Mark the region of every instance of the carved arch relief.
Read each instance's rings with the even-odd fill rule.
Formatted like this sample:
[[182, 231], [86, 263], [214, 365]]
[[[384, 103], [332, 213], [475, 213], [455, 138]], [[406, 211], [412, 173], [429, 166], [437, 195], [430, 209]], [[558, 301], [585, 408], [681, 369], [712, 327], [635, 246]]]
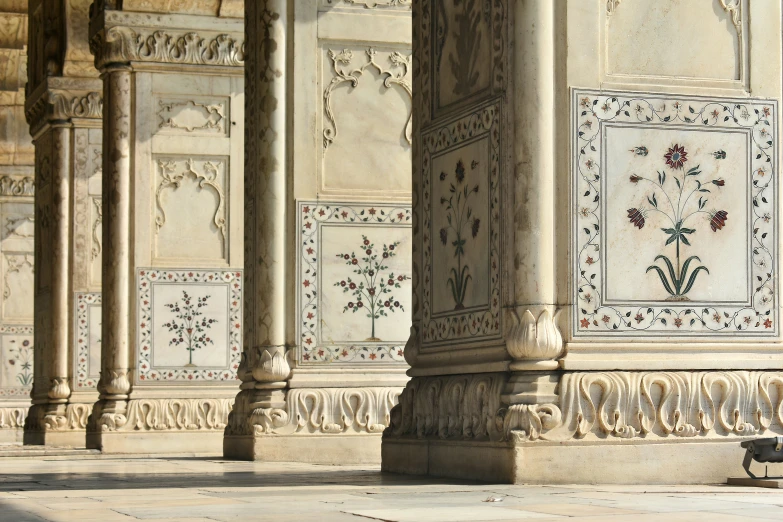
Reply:
[[[398, 51], [389, 52], [388, 57], [391, 66], [386, 69], [376, 61], [378, 53], [375, 48], [370, 47], [365, 51], [366, 63], [354, 68], [350, 68], [354, 61], [354, 52], [347, 49], [340, 51], [329, 50], [328, 55], [334, 76], [324, 90], [323, 99], [326, 120], [323, 132], [325, 150], [336, 140], [338, 133], [338, 123], [332, 103], [335, 88], [348, 82], [353, 88], [357, 86], [365, 72], [369, 70], [375, 70], [383, 80], [383, 84], [386, 89], [398, 88], [403, 90], [407, 95], [409, 103], [412, 99], [412, 89], [409, 74], [411, 63], [411, 55], [406, 55]], [[409, 109], [408, 119], [404, 131], [405, 139], [410, 146], [412, 138], [412, 113]]]
[[[743, 27], [743, 13], [748, 0], [708, 0], [697, 2], [681, 2], [677, 0], [662, 0], [655, 2], [632, 0], [606, 0], [606, 22], [604, 42], [605, 49], [602, 55], [606, 75], [613, 81], [621, 77], [641, 79], [645, 83], [651, 83], [646, 79], [654, 78], [656, 83], [716, 82], [724, 86], [728, 81], [739, 87], [747, 86], [747, 33]], [[641, 40], [646, 45], [638, 45]]]
[[[227, 239], [227, 226], [226, 189], [228, 172], [226, 160], [218, 158], [179, 158], [166, 157], [157, 159], [158, 181], [155, 193], [156, 212], [155, 217], [156, 232], [158, 236], [158, 254], [165, 257], [214, 258], [225, 259]], [[214, 196], [214, 207], [203, 207], [204, 200], [196, 200], [193, 192], [174, 193], [179, 189], [184, 189], [188, 180], [194, 183], [196, 193], [207, 191]], [[215, 252], [214, 236], [203, 229], [205, 221], [212, 223], [220, 245], [219, 251]], [[164, 237], [160, 237], [171, 216], [175, 217], [177, 222], [167, 232]], [[190, 222], [190, 229], [180, 229], [182, 225]], [[169, 244], [172, 240], [180, 245]], [[203, 255], [208, 250], [213, 253]]]

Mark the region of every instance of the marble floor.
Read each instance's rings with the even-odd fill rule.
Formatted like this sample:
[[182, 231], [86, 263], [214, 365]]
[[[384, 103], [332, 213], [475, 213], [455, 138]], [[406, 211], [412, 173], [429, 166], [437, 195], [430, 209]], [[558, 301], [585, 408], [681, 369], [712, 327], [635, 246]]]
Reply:
[[4, 457], [0, 451], [0, 522], [54, 521], [113, 522], [146, 520], [171, 522], [246, 521], [305, 522], [360, 521], [513, 521], [517, 520], [601, 522], [624, 521], [644, 522], [664, 520], [668, 522], [701, 520], [711, 522], [756, 520], [760, 521], [783, 520], [783, 491], [723, 486], [506, 486], [407, 477], [380, 473], [377, 466], [324, 466], [289, 463], [257, 463], [226, 461], [216, 456], [114, 457], [88, 452]]

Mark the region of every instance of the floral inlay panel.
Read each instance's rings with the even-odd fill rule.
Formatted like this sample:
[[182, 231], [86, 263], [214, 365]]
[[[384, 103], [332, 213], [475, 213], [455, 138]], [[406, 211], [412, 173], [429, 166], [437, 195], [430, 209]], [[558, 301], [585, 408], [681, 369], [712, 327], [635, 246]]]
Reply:
[[480, 340], [497, 339], [501, 334], [500, 305], [500, 207], [499, 192], [501, 159], [500, 104], [496, 103], [476, 110], [468, 115], [423, 134], [422, 158], [423, 230], [423, 343], [431, 344], [454, 339]]
[[0, 326], [0, 398], [6, 397], [11, 398], [28, 398], [33, 380], [33, 357], [34, 351], [32, 326], [5, 326]]
[[298, 202], [299, 213], [298, 308], [300, 312], [298, 327], [299, 348], [298, 357], [299, 364], [336, 363], [368, 363], [379, 364], [404, 362], [403, 349], [410, 327], [411, 283], [411, 208], [382, 204], [374, 205], [332, 204], [321, 202]]
[[100, 377], [101, 361], [102, 317], [101, 312], [101, 293], [76, 293], [75, 302], [76, 372], [76, 389], [95, 388]]
[[241, 271], [215, 270], [174, 270], [138, 269], [138, 348], [137, 352], [138, 382], [161, 381], [189, 382], [194, 381], [230, 381], [235, 379], [241, 356], [242, 306], [242, 275]]
[[[422, 45], [423, 61], [420, 66], [423, 88], [423, 106], [432, 108], [432, 120], [445, 113], [498, 95], [505, 85], [506, 6], [504, 1], [486, 2], [479, 0], [456, 0], [449, 2], [434, 2], [427, 0], [422, 4], [421, 31], [424, 36]], [[430, 79], [429, 63], [431, 59], [435, 65]], [[430, 103], [430, 82], [434, 96], [434, 103]]]
[[775, 130], [778, 109], [774, 101], [720, 99], [575, 91], [573, 95], [573, 121], [574, 217], [572, 233], [575, 246], [573, 327], [576, 336], [616, 335], [651, 336], [778, 336], [776, 272], [777, 268], [777, 209], [775, 180], [778, 164]]

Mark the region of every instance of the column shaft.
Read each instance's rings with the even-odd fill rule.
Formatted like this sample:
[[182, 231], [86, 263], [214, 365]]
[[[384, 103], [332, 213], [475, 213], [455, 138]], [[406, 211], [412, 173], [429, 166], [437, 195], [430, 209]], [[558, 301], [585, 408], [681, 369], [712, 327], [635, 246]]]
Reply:
[[106, 107], [105, 105], [103, 156], [103, 238], [104, 242], [103, 263], [104, 276], [102, 316], [103, 320], [102, 369], [100, 390], [103, 398], [114, 399], [124, 398], [130, 392], [130, 382], [128, 376], [131, 317], [129, 292], [132, 278], [130, 265], [131, 259], [130, 229], [131, 211], [131, 176], [130, 145], [131, 107], [131, 74], [129, 68], [111, 68], [104, 75]]

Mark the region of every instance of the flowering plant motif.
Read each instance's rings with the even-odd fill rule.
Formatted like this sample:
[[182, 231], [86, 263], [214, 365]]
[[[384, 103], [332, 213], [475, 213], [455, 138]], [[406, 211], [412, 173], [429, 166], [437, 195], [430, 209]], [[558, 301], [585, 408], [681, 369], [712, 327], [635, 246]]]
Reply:
[[[476, 238], [480, 225], [480, 219], [473, 216], [472, 208], [468, 204], [470, 198], [480, 190], [477, 184], [471, 189], [467, 184], [463, 184], [466, 174], [466, 169], [462, 159], [458, 159], [455, 169], [455, 174], [456, 183], [450, 181], [449, 198], [442, 197], [440, 203], [445, 207], [447, 226], [440, 229], [440, 239], [444, 247], [449, 242], [449, 238], [453, 233], [454, 238], [451, 242], [455, 252], [454, 256], [457, 260], [457, 266], [451, 268], [448, 284], [452, 292], [456, 310], [464, 309], [464, 301], [468, 285], [471, 278], [469, 266], [462, 264], [462, 258], [465, 253], [465, 246], [469, 237]], [[447, 181], [448, 175], [443, 171], [440, 175], [440, 181]], [[474, 171], [479, 162], [473, 161], [470, 168]]]
[[21, 386], [28, 386], [32, 385], [33, 379], [33, 348], [30, 341], [26, 339], [19, 344], [14, 340], [10, 341], [15, 345], [8, 350], [11, 356], [8, 362], [11, 366], [15, 366], [19, 365], [19, 369], [17, 375], [17, 379]]
[[217, 321], [216, 319], [206, 318], [202, 310], [208, 306], [209, 295], [195, 299], [184, 290], [182, 300], [164, 305], [175, 314], [175, 319], [163, 324], [168, 330], [174, 334], [169, 343], [170, 347], [184, 345], [189, 354], [189, 360], [187, 366], [193, 366], [193, 351], [215, 344], [208, 332]]
[[[698, 178], [702, 173], [699, 164], [683, 173], [688, 154], [684, 146], [676, 144], [666, 151], [664, 158], [667, 166], [676, 172], [671, 175], [677, 188], [670, 194], [667, 190], [673, 183], [666, 184], [667, 174], [665, 169], [657, 172], [657, 180], [633, 174], [629, 178], [632, 183], [637, 184], [641, 182], [650, 183], [653, 187], [653, 193], [646, 197], [649, 206], [627, 209], [628, 218], [635, 227], [642, 229], [649, 214], [654, 212], [659, 213], [666, 217], [672, 225], [660, 229], [667, 235], [664, 247], [674, 243], [676, 247], [676, 256], [674, 264], [664, 253], [655, 257], [655, 262], [663, 260], [666, 270], [655, 264], [648, 267], [646, 272], [656, 271], [666, 292], [670, 294], [669, 301], [688, 301], [686, 294], [693, 288], [699, 273], [703, 271], [709, 274], [708, 268], [701, 264], [688, 272], [694, 260], [701, 263], [701, 259], [694, 255], [689, 257], [681, 264], [681, 243], [686, 246], [692, 246], [688, 237], [695, 233], [696, 229], [686, 227], [686, 222], [699, 213], [708, 216], [711, 229], [716, 232], [725, 226], [729, 214], [724, 210], [704, 211], [708, 201], [706, 194], [710, 193], [709, 184], [722, 188], [726, 183], [721, 177], [704, 183]], [[662, 195], [668, 205], [664, 204], [662, 198], [660, 206], [656, 194]], [[691, 199], [696, 194], [700, 195], [698, 201]]]
[[479, 26], [481, 18], [481, 8], [477, 0], [455, 0], [454, 4], [455, 8], [461, 5], [462, 11], [455, 16], [456, 25], [454, 33], [456, 44], [455, 52], [449, 54], [449, 61], [452, 74], [455, 80], [453, 91], [456, 95], [464, 96], [469, 94], [474, 90], [479, 78], [479, 71], [475, 69], [480, 62], [481, 40], [482, 35]]
[[381, 251], [376, 251], [374, 244], [363, 234], [359, 257], [354, 252], [336, 255], [345, 261], [346, 265], [352, 268], [353, 273], [359, 276], [355, 281], [351, 277], [337, 282], [334, 286], [343, 288], [344, 295], [349, 293], [355, 300], [350, 300], [344, 308], [343, 313], [350, 310], [354, 313], [365, 310], [367, 316], [371, 321], [371, 336], [367, 341], [377, 342], [381, 341], [376, 335], [376, 321], [398, 310], [404, 311], [404, 307], [394, 295], [394, 289], [401, 289], [401, 283], [409, 279], [407, 275], [395, 275], [393, 271], [389, 272], [388, 260], [396, 256], [396, 248], [400, 246], [400, 241], [389, 244], [384, 244]]

